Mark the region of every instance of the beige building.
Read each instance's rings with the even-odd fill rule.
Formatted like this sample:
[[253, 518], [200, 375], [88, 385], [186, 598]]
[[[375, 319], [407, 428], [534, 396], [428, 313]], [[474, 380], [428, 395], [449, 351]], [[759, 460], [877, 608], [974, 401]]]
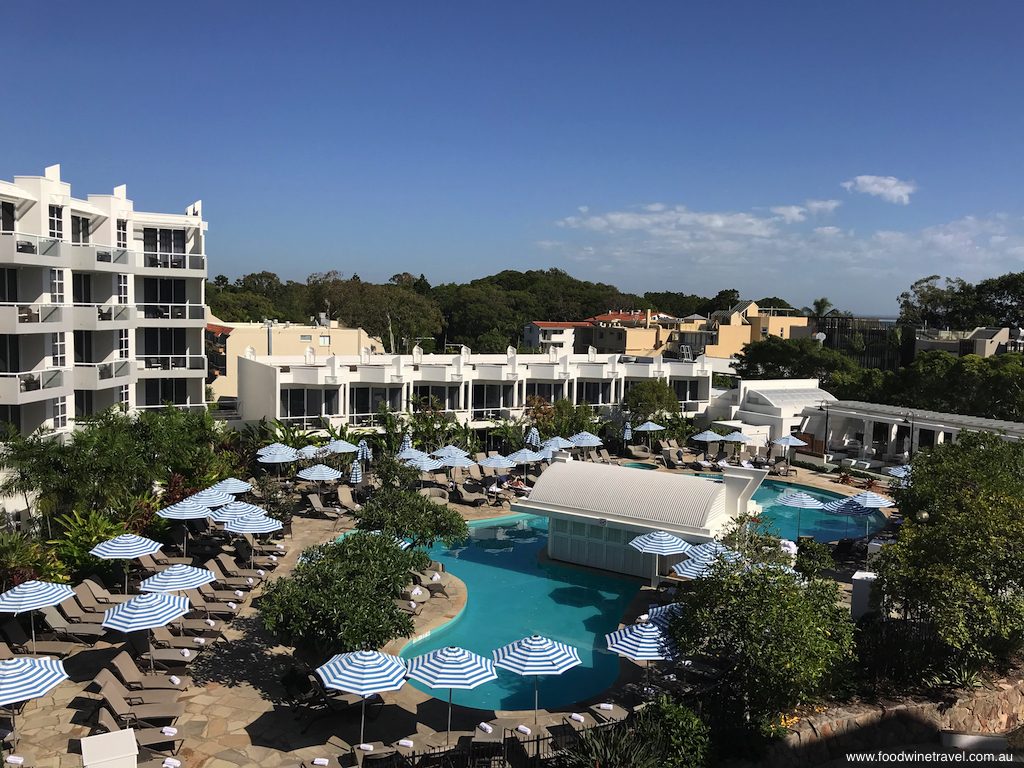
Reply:
[[589, 326], [575, 329], [575, 352], [582, 355], [591, 346], [600, 354], [621, 354], [640, 357], [655, 357], [663, 354], [672, 332], [680, 326], [680, 319], [651, 310], [619, 310], [609, 312], [589, 318], [585, 321]]
[[698, 316], [691, 316], [683, 319], [682, 324], [672, 335], [667, 344], [668, 351], [681, 354], [686, 347], [693, 356], [703, 354], [710, 358], [732, 358], [739, 354], [745, 345], [771, 335], [785, 339], [802, 337], [810, 333], [809, 318], [795, 313], [793, 309], [761, 308], [753, 301], [744, 301], [727, 310], [715, 311], [706, 321]]
[[305, 325], [273, 321], [237, 323], [224, 322], [210, 315], [206, 328], [209, 359], [209, 373], [207, 381], [215, 398], [236, 397], [238, 393], [238, 357], [253, 359], [257, 357], [282, 356], [301, 358], [311, 365], [330, 356], [357, 356], [366, 352], [373, 354], [379, 353], [384, 349], [381, 340], [369, 335], [361, 328], [339, 327], [338, 322], [325, 320], [315, 325]]
[[1003, 327], [978, 327], [970, 331], [958, 331], [923, 329], [916, 329], [915, 353], [936, 350], [944, 351], [956, 356], [972, 354], [981, 357], [988, 357], [1009, 352], [1024, 352], [1024, 340], [1020, 329]]

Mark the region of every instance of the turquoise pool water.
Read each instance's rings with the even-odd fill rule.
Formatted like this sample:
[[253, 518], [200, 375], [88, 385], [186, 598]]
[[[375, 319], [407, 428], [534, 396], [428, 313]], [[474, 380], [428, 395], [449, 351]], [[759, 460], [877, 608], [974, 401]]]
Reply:
[[638, 469], [647, 470], [653, 470], [657, 469], [657, 465], [643, 462], [624, 462], [621, 466]]
[[[605, 649], [604, 635], [615, 629], [642, 581], [539, 561], [538, 554], [546, 548], [548, 520], [539, 516], [517, 515], [470, 523], [471, 538], [462, 546], [449, 550], [442, 545], [432, 548], [428, 553], [468, 585], [468, 605], [456, 619], [423, 639], [406, 645], [400, 656], [407, 658], [448, 645], [458, 645], [490, 658], [492, 650], [530, 634], [536, 633], [578, 647], [583, 664], [557, 677], [540, 678], [541, 706], [563, 707], [597, 694], [609, 687], [618, 676], [619, 660]], [[454, 690], [454, 703], [486, 710], [533, 708], [533, 680], [498, 669], [498, 679], [471, 690]], [[448, 692], [409, 682], [429, 694], [443, 698]]]
[[[827, 542], [848, 538], [864, 536], [866, 522], [868, 533], [874, 533], [885, 527], [888, 518], [879, 510], [865, 517], [840, 516], [813, 509], [796, 509], [779, 505], [774, 502], [789, 490], [800, 490], [826, 503], [843, 496], [808, 486], [766, 479], [753, 495], [753, 499], [763, 507], [763, 518], [769, 531], [783, 538], [795, 540], [799, 534], [813, 536], [816, 541]], [[720, 475], [699, 475], [720, 482]]]

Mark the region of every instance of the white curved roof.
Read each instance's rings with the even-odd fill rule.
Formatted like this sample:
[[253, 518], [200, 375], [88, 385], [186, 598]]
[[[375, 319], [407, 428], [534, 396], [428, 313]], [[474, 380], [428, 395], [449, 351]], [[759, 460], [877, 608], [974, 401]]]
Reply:
[[832, 401], [837, 400], [831, 393], [819, 388], [773, 389], [757, 389], [756, 386], [751, 386], [748, 392], [757, 395], [765, 400], [769, 405], [777, 407], [792, 406], [804, 406], [811, 403], [818, 404], [823, 400]]
[[588, 517], [643, 524], [675, 532], [700, 534], [717, 527], [725, 510], [725, 489], [723, 485], [699, 477], [579, 461], [553, 462], [538, 479], [528, 498], [516, 502], [514, 507], [517, 511], [541, 513], [545, 511], [584, 515]]

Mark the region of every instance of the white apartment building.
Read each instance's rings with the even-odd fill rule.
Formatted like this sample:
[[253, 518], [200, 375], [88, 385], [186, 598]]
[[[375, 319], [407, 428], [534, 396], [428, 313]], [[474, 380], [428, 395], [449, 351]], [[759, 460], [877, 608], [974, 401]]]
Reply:
[[10, 423], [26, 434], [44, 426], [59, 431], [71, 428], [75, 419], [120, 404], [130, 409], [203, 405], [206, 362], [204, 350], [206, 257], [201, 202], [190, 204], [183, 215], [136, 211], [122, 184], [109, 193], [73, 198], [70, 183], [61, 180], [59, 165], [52, 165], [40, 176], [15, 176], [12, 183], [0, 180], [0, 424]]
[[523, 336], [523, 345], [529, 348], [538, 349], [546, 353], [552, 347], [564, 352], [570, 352], [574, 351], [576, 328], [592, 328], [592, 323], [586, 321], [574, 322], [534, 321], [524, 325]]
[[238, 409], [243, 422], [264, 418], [316, 428], [328, 423], [371, 426], [382, 403], [395, 411], [406, 411], [420, 398], [431, 397], [461, 421], [481, 428], [496, 418], [513, 418], [522, 415], [531, 398], [538, 397], [550, 402], [563, 399], [601, 409], [619, 406], [632, 384], [651, 378], [661, 378], [675, 390], [682, 410], [690, 414], [702, 413], [710, 398], [712, 370], [700, 360], [688, 362], [658, 358], [639, 359], [617, 355], [573, 354], [553, 348], [545, 354], [519, 354], [510, 346], [505, 354], [473, 354], [466, 346], [457, 354], [424, 354], [417, 346], [410, 355], [371, 354], [367, 349], [355, 356], [257, 356], [253, 354], [238, 358]]

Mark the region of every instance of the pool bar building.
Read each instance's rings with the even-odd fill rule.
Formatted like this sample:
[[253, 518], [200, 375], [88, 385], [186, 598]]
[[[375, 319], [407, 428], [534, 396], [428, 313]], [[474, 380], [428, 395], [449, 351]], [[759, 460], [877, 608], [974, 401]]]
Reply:
[[[724, 469], [717, 482], [696, 476], [644, 471], [620, 466], [556, 459], [540, 477], [529, 496], [514, 503], [513, 511], [549, 517], [548, 555], [551, 559], [628, 575], [646, 577], [651, 575], [651, 556], [642, 554], [628, 544], [635, 536], [663, 529], [695, 544], [703, 543], [721, 534], [735, 517], [748, 511], [758, 511], [752, 496], [767, 475], [766, 470], [731, 467]], [[661, 557], [661, 573], [668, 573], [671, 565], [685, 557]]]

